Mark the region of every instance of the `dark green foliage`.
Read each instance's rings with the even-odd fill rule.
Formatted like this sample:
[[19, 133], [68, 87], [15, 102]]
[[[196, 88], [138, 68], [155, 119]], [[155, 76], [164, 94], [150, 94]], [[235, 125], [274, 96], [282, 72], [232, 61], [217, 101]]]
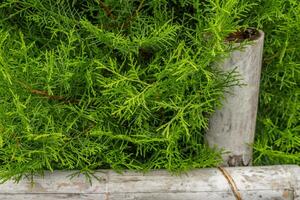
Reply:
[[289, 0], [285, 1], [277, 0], [265, 0], [263, 1], [258, 1], [258, 5], [253, 8], [252, 15], [248, 18], [254, 21], [250, 22], [255, 26], [261, 27], [266, 33], [265, 47], [261, 86], [260, 102], [255, 149], [255, 164], [285, 164], [289, 163], [300, 164], [300, 105], [299, 101], [300, 87], [300, 16], [300, 4], [298, 0]]

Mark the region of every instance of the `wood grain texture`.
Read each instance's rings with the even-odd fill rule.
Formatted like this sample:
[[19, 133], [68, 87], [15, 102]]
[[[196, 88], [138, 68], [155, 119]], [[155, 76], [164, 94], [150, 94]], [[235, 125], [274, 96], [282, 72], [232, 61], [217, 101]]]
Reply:
[[[213, 200], [217, 199], [234, 200], [235, 198], [227, 181], [221, 172], [217, 169], [201, 169], [191, 171], [187, 173], [176, 176], [170, 174], [163, 170], [151, 171], [145, 174], [131, 171], [126, 171], [122, 175], [109, 170], [104, 170], [95, 174], [101, 181], [94, 179], [91, 186], [87, 179], [82, 175], [70, 179], [66, 177], [75, 171], [56, 171], [53, 173], [47, 172], [44, 177], [35, 177], [33, 186], [30, 180], [24, 179], [17, 184], [11, 181], [4, 184], [0, 185], [0, 199], [4, 200], [8, 199], [13, 200], [25, 200], [29, 199], [36, 200], [41, 199], [46, 200], [50, 199], [61, 200], [77, 199], [88, 200], [94, 199], [101, 200], [166, 200], [197, 200], [202, 199]], [[243, 200], [262, 199], [278, 199], [288, 200], [295, 199], [300, 200], [299, 191], [300, 193], [300, 167], [292, 165], [287, 166], [251, 167], [245, 167], [225, 168], [234, 180], [241, 195]]]
[[209, 146], [225, 150], [227, 153], [223, 153], [224, 166], [247, 166], [252, 164], [252, 146], [254, 140], [258, 102], [259, 86], [261, 70], [263, 47], [264, 37], [264, 33], [260, 31], [260, 37], [251, 44], [246, 46], [245, 49], [233, 51], [230, 56], [221, 63], [217, 64], [221, 70], [228, 71], [236, 70], [240, 75], [242, 86], [235, 86], [230, 88], [230, 92], [225, 94], [225, 99], [223, 102], [223, 107], [215, 112], [210, 119], [209, 124], [209, 130], [207, 131], [206, 138]]
[[0, 194], [0, 199], [3, 200], [100, 200], [105, 199], [105, 196], [102, 194], [78, 194], [74, 193], [74, 194], [69, 193], [67, 194]]

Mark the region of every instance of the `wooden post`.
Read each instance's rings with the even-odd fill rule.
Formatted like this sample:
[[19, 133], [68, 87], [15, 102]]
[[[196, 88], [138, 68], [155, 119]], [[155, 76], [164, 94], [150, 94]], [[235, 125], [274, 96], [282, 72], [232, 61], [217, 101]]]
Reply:
[[[27, 179], [23, 179], [17, 184], [10, 181], [0, 185], [0, 200], [7, 200], [97, 200], [182, 200], [219, 200], [217, 199], [231, 200], [238, 199], [234, 192], [238, 193], [241, 200], [253, 200], [257, 199], [262, 200], [300, 200], [300, 170], [299, 166], [291, 165], [287, 166], [242, 167], [215, 169], [201, 169], [195, 170], [179, 175], [172, 175], [163, 170], [151, 171], [145, 174], [129, 171], [119, 174], [109, 170], [105, 170], [95, 173], [99, 180], [92, 178], [92, 186], [89, 182], [83, 175], [77, 176], [70, 180], [67, 176], [76, 171], [55, 171], [54, 173], [46, 172], [44, 177], [34, 177], [34, 183]], [[225, 170], [227, 174], [236, 185], [236, 191], [234, 191], [228, 180], [221, 171]]]
[[264, 36], [263, 32], [259, 30], [259, 36], [253, 41], [253, 43], [240, 50], [233, 51], [229, 57], [219, 64], [220, 68], [225, 71], [231, 71], [236, 68], [237, 72], [239, 72], [243, 86], [235, 86], [230, 89], [230, 93], [225, 94], [225, 99], [223, 103], [223, 107], [219, 110], [216, 111], [210, 119], [209, 128], [206, 135], [206, 139], [209, 145], [210, 146], [225, 150], [227, 153], [223, 153], [224, 166], [247, 166], [252, 164], [252, 145], [254, 141], [258, 100], [259, 86], [261, 70]]

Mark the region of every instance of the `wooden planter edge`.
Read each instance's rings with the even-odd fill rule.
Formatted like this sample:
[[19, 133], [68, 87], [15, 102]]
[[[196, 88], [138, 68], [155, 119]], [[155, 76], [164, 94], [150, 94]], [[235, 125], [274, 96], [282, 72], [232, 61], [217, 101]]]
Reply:
[[[24, 179], [17, 183], [10, 181], [0, 185], [0, 199], [33, 200], [44, 199], [42, 200], [54, 199], [75, 200], [79, 199], [88, 200], [96, 199], [101, 200], [114, 200], [118, 199], [127, 200], [147, 200], [153, 199], [178, 200], [185, 199], [189, 200], [198, 199], [206, 199], [210, 200], [219, 199], [237, 199], [229, 182], [219, 168], [211, 168], [207, 169], [198, 169], [179, 175], [173, 175], [164, 170], [153, 170], [145, 174], [133, 171], [125, 171], [122, 175], [111, 170], [100, 170], [94, 174], [98, 179], [92, 178], [92, 185], [83, 174], [76, 176], [71, 179], [67, 177], [77, 171], [63, 171], [45, 172], [44, 177], [38, 176], [34, 177], [34, 183], [29, 179]], [[223, 168], [233, 180], [242, 199], [285, 199], [289, 200], [293, 199], [300, 200], [300, 167], [296, 165], [278, 165], [276, 166], [245, 167]]]

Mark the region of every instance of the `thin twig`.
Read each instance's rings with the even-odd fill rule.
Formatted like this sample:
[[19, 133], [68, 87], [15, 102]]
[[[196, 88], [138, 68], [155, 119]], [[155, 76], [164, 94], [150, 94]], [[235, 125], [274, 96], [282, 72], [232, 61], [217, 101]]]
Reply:
[[30, 91], [30, 93], [41, 96], [43, 96], [51, 100], [55, 100], [62, 101], [66, 103], [78, 103], [81, 102], [77, 99], [67, 99], [66, 97], [62, 96], [55, 95], [51, 95], [46, 91], [34, 89], [30, 86], [29, 85], [24, 83], [20, 81], [15, 81], [17, 82], [23, 86], [25, 88]]
[[68, 103], [79, 103], [79, 100], [75, 99], [66, 99], [66, 97], [54, 95], [49, 95], [47, 91], [38, 90], [34, 89], [32, 89], [29, 91], [33, 94], [34, 94], [46, 97], [49, 99], [54, 100], [62, 101]]
[[114, 20], [116, 19], [116, 18], [115, 14], [114, 16], [110, 8], [101, 0], [99, 0], [99, 2], [100, 6], [105, 13], [106, 15], [107, 16]]
[[231, 176], [226, 169], [222, 167], [218, 167], [218, 168], [224, 176], [228, 182], [234, 195], [236, 199], [237, 200], [242, 200], [241, 194], [239, 192], [235, 182]]

